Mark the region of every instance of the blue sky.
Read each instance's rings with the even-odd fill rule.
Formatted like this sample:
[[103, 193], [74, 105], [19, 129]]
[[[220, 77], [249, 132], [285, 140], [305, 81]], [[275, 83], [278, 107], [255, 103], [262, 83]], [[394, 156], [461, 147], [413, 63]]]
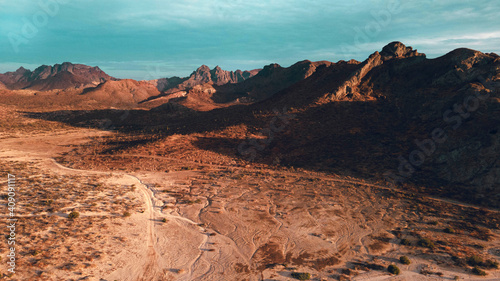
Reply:
[[67, 61], [99, 66], [111, 75], [121, 78], [130, 78], [142, 80], [174, 76], [186, 76], [203, 63], [211, 67], [218, 65], [227, 70], [260, 68], [270, 62], [288, 66], [302, 59], [335, 61], [350, 59], [364, 60], [367, 56], [392, 41], [400, 41], [425, 53], [430, 57], [440, 56], [458, 47], [466, 47], [486, 52], [500, 52], [500, 0], [419, 0], [351, 0], [347, 1], [321, 0], [256, 0], [252, 1], [234, 0], [185, 0], [181, 1], [161, 0], [26, 0], [8, 1], [0, 0], [0, 72], [14, 70], [21, 66], [32, 69], [42, 64], [53, 64]]

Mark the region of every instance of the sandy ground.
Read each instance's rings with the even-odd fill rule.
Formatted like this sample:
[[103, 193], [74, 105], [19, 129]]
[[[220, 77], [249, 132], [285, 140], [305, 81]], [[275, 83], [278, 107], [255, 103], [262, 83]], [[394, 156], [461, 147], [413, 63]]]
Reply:
[[[337, 280], [343, 275], [353, 280], [452, 280], [457, 275], [463, 280], [500, 280], [500, 272], [490, 271], [487, 277], [478, 277], [464, 271], [441, 264], [435, 260], [425, 259], [425, 250], [402, 248], [392, 230], [412, 228], [423, 217], [408, 210], [406, 204], [392, 198], [385, 187], [356, 180], [320, 175], [272, 171], [254, 171], [232, 168], [203, 171], [147, 172], [126, 173], [122, 172], [89, 171], [66, 168], [54, 161], [54, 157], [76, 145], [89, 141], [89, 136], [101, 136], [111, 133], [92, 130], [79, 129], [32, 135], [0, 136], [0, 160], [36, 163], [48, 173], [60, 175], [106, 176], [106, 181], [112, 185], [136, 185], [135, 195], [143, 199], [143, 212], [136, 212], [119, 225], [112, 220], [107, 223], [111, 233], [119, 234], [125, 242], [112, 240], [102, 251], [107, 253], [107, 259], [95, 261], [93, 266], [83, 269], [80, 278], [66, 276], [61, 272], [47, 272], [43, 280], [277, 280], [292, 280], [292, 272], [310, 272], [314, 280]], [[397, 276], [391, 275], [384, 270], [352, 270], [353, 274], [342, 274], [355, 261], [376, 263], [382, 265], [397, 264], [403, 272]], [[494, 231], [493, 240], [484, 243], [482, 252], [487, 253], [500, 250], [498, 231]], [[419, 274], [422, 268], [443, 273], [442, 277]], [[398, 259], [400, 255], [408, 255], [413, 262], [409, 265], [399, 264]], [[446, 202], [438, 202], [453, 207], [468, 207]], [[104, 214], [97, 212], [82, 215], [95, 216]], [[430, 230], [423, 234], [433, 235]]]

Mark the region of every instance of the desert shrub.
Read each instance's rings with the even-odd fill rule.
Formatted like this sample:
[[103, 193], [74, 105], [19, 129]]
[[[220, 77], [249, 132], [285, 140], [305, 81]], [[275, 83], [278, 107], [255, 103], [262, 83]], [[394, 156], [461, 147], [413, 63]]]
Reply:
[[292, 277], [299, 280], [309, 280], [311, 277], [310, 273], [299, 273], [295, 272], [291, 274]]
[[130, 217], [131, 215], [131, 213], [127, 211], [126, 210], [123, 214], [124, 217]]
[[430, 275], [434, 274], [434, 272], [430, 270], [426, 269], [425, 270], [424, 268], [420, 270], [420, 274], [428, 276], [426, 275]]
[[166, 220], [168, 219], [164, 218], [163, 217], [162, 222], [166, 223], [168, 221]]
[[482, 276], [486, 276], [488, 274], [485, 271], [476, 266], [477, 267], [475, 267], [472, 269], [472, 273], [478, 275]]
[[434, 243], [429, 239], [427, 238], [423, 238], [419, 240], [417, 244], [422, 247], [433, 249], [435, 247]]
[[444, 229], [444, 232], [447, 233], [452, 234], [456, 232], [453, 228], [449, 227], [448, 227]]
[[410, 259], [406, 256], [401, 256], [399, 259], [402, 264], [409, 265], [411, 263]]
[[80, 216], [79, 212], [75, 211], [73, 211], [69, 213], [68, 218], [69, 219], [73, 220], [74, 219], [78, 218]]
[[467, 258], [467, 264], [469, 264], [471, 266], [478, 266], [482, 265], [483, 261], [484, 260], [480, 257], [475, 255]]
[[402, 239], [400, 243], [402, 245], [410, 246], [411, 244], [410, 240], [406, 239]]
[[399, 275], [400, 273], [400, 269], [395, 265], [389, 265], [387, 269], [389, 273], [390, 272], [392, 274]]

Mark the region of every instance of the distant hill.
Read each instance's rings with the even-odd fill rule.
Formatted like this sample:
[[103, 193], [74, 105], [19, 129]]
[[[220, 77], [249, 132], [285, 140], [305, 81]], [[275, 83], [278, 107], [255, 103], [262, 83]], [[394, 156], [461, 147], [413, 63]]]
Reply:
[[95, 86], [106, 81], [113, 80], [118, 80], [104, 73], [99, 67], [92, 67], [80, 64], [74, 64], [67, 62], [50, 66], [44, 65], [37, 68], [33, 71], [28, 70], [22, 67], [14, 72], [8, 72], [0, 75], [0, 81], [7, 86], [7, 88], [14, 90], [19, 89], [28, 89], [40, 91], [45, 91], [57, 89], [80, 88]]
[[107, 81], [94, 88], [90, 88], [83, 92], [81, 95], [91, 99], [114, 105], [114, 106], [121, 105], [131, 105], [136, 104], [153, 96], [158, 96], [160, 93], [154, 85], [143, 81], [137, 81], [129, 79], [124, 79], [117, 81]]

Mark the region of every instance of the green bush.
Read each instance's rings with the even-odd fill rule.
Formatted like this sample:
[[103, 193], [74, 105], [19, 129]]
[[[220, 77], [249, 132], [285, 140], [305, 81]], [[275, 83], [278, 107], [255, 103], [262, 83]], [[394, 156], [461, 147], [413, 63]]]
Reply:
[[75, 211], [73, 211], [69, 213], [68, 218], [69, 219], [73, 220], [74, 219], [78, 218], [80, 216], [79, 212]]
[[448, 227], [444, 229], [444, 232], [447, 233], [452, 234], [456, 232], [453, 228], [449, 227]]
[[400, 273], [400, 269], [395, 265], [389, 265], [387, 269], [389, 273], [390, 272], [392, 274], [399, 275]]
[[410, 240], [406, 239], [402, 239], [400, 243], [402, 245], [410, 246], [411, 244]]
[[402, 264], [409, 265], [411, 263], [410, 259], [406, 256], [401, 256], [399, 259]]
[[291, 274], [292, 277], [299, 280], [309, 280], [311, 277], [310, 273], [299, 273], [295, 272]]
[[417, 244], [422, 247], [424, 247], [432, 249], [436, 246], [434, 244], [430, 239], [426, 238], [423, 238], [419, 240]]
[[467, 264], [469, 264], [471, 266], [479, 266], [483, 264], [483, 259], [480, 257], [475, 255], [467, 258]]
[[127, 211], [126, 210], [123, 214], [124, 217], [130, 217], [131, 215], [131, 213]]

